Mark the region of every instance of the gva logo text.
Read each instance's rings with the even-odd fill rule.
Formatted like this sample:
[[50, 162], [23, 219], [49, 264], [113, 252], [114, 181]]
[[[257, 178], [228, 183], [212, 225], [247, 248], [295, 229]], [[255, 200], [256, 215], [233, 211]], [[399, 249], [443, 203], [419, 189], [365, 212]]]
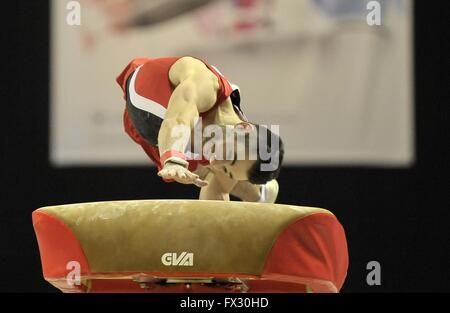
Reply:
[[166, 253], [162, 255], [161, 259], [162, 263], [166, 266], [193, 266], [193, 264], [194, 254], [192, 253], [183, 252], [179, 255], [176, 254], [178, 253]]

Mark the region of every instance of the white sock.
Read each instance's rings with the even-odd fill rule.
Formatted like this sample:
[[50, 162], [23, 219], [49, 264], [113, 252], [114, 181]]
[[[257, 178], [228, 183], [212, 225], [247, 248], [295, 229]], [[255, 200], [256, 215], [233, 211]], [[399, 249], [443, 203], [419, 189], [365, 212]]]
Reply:
[[257, 201], [260, 203], [264, 203], [266, 199], [266, 187], [265, 185], [261, 185], [260, 190], [260, 199]]

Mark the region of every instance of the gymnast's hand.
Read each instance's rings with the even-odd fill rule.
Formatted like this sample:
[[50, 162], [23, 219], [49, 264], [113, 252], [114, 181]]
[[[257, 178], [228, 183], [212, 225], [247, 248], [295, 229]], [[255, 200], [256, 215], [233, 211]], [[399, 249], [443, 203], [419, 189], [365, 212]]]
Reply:
[[203, 180], [199, 178], [199, 176], [195, 174], [190, 171], [184, 166], [180, 164], [173, 162], [169, 161], [165, 163], [165, 164], [162, 170], [158, 172], [158, 176], [162, 177], [164, 179], [168, 180], [172, 179], [179, 183], [186, 184], [193, 184], [201, 188], [207, 186], [208, 182]]

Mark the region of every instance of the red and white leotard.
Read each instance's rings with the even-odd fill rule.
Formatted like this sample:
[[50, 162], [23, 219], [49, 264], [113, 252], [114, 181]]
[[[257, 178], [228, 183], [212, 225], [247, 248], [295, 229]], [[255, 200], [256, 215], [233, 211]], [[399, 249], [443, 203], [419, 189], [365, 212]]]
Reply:
[[[138, 58], [131, 61], [117, 78], [116, 80], [123, 90], [125, 99], [128, 92], [134, 106], [151, 113], [163, 119], [169, 103], [172, 94], [175, 88], [171, 83], [169, 79], [169, 71], [171, 66], [182, 57], [167, 57], [165, 58]], [[151, 144], [139, 134], [129, 117], [128, 110], [125, 108], [123, 120], [126, 133], [137, 143], [140, 144], [146, 153], [160, 170], [162, 167], [159, 149]], [[233, 91], [232, 86], [222, 74], [213, 66], [201, 60], [208, 68], [213, 73], [217, 76], [219, 83], [219, 89], [217, 93], [217, 100], [215, 106], [221, 104], [230, 96]], [[193, 171], [197, 168], [199, 164], [208, 164], [206, 160], [188, 160], [189, 164], [189, 170]], [[129, 90], [127, 90], [127, 82], [130, 77]]]

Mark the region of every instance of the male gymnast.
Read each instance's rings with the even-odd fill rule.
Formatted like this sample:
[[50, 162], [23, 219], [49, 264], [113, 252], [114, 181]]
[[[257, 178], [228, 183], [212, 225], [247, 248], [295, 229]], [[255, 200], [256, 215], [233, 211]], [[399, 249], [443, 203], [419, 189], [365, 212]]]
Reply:
[[164, 181], [195, 185], [201, 188], [199, 200], [230, 200], [230, 194], [244, 201], [274, 203], [277, 197], [279, 188], [276, 179], [279, 175], [284, 153], [283, 143], [280, 137], [265, 127], [250, 123], [240, 108], [240, 91], [221, 74], [217, 68], [200, 59], [189, 56], [181, 57], [149, 58], [133, 59], [116, 79], [122, 89], [126, 102], [124, 114], [124, 125], [126, 133], [141, 146], [158, 168], [158, 174]]

